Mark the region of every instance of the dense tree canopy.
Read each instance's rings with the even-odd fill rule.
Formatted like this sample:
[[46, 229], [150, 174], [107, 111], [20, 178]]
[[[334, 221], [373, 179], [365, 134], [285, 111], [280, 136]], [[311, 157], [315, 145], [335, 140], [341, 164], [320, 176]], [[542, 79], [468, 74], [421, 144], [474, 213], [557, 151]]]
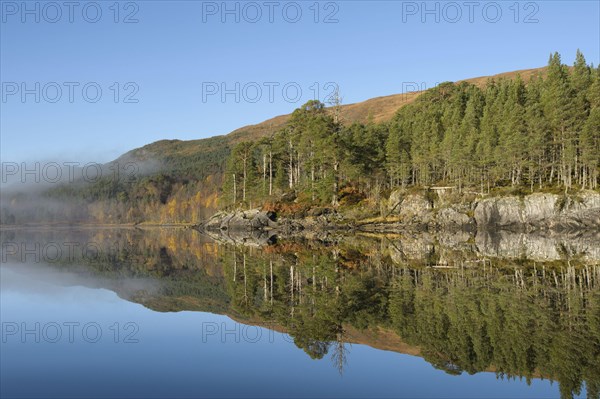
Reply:
[[[556, 186], [566, 190], [577, 188], [597, 188], [600, 153], [600, 69], [587, 65], [584, 56], [578, 51], [574, 67], [563, 66], [559, 53], [551, 55], [546, 73], [525, 82], [521, 78], [490, 80], [482, 87], [467, 83], [443, 83], [420, 96], [414, 103], [401, 108], [391, 122], [344, 125], [319, 101], [311, 101], [295, 111], [286, 127], [274, 134], [268, 148], [263, 143], [241, 143], [234, 151], [235, 155], [243, 148], [253, 154], [242, 163], [238, 158], [232, 159], [225, 180], [236, 178], [236, 187], [249, 186], [257, 188], [246, 200], [230, 191], [233, 181], [224, 188], [224, 204], [248, 205], [257, 204], [276, 193], [284, 193], [291, 190], [316, 202], [335, 202], [342, 189], [350, 186], [369, 196], [379, 190], [411, 185], [426, 186], [439, 184], [475, 188], [488, 193], [492, 187], [526, 187], [532, 190]], [[248, 166], [255, 173], [235, 173], [241, 165]]]

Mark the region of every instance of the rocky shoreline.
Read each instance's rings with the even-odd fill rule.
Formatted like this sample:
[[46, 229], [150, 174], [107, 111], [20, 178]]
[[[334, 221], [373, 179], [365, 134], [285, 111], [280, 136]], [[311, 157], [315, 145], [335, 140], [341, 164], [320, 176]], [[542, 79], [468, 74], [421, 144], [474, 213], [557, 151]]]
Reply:
[[352, 219], [332, 208], [314, 208], [299, 217], [279, 217], [273, 212], [256, 209], [227, 212], [219, 212], [196, 228], [209, 232], [226, 232], [230, 235], [252, 232], [259, 237], [277, 235], [289, 236], [299, 234], [337, 231], [383, 233], [393, 233], [407, 231], [445, 231], [484, 232], [507, 231], [516, 232], [551, 231], [555, 232], [568, 231], [600, 231], [600, 193], [590, 190], [567, 196], [547, 193], [534, 193], [523, 197], [509, 196], [470, 199], [452, 197], [444, 192], [409, 192], [399, 190], [392, 192], [387, 202], [387, 214], [381, 217], [359, 220]]

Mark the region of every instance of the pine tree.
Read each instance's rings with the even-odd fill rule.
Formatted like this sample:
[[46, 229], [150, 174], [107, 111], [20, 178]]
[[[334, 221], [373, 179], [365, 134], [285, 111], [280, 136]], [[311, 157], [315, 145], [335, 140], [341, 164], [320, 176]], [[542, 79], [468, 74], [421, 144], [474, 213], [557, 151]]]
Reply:
[[561, 62], [560, 54], [556, 53], [550, 57], [548, 68], [548, 76], [545, 82], [545, 87], [543, 99], [544, 105], [544, 114], [548, 117], [550, 129], [553, 136], [552, 165], [549, 178], [551, 184], [556, 173], [560, 181], [567, 191], [571, 184], [571, 171], [575, 155], [575, 147], [573, 127], [574, 121], [574, 92], [570, 84], [568, 72], [566, 68]]
[[539, 75], [530, 81], [527, 90], [526, 120], [527, 124], [527, 135], [528, 139], [526, 145], [528, 156], [528, 160], [527, 165], [530, 171], [529, 176], [529, 181], [531, 189], [537, 183], [539, 188], [542, 188], [545, 181], [548, 163], [547, 157], [551, 150], [551, 136], [549, 133], [548, 123], [543, 111], [543, 107], [541, 103], [541, 95], [543, 88], [543, 81]]
[[506, 82], [508, 89], [508, 96], [503, 107], [503, 121], [499, 143], [499, 147], [502, 154], [501, 160], [503, 161], [502, 166], [503, 170], [508, 176], [512, 186], [519, 185], [521, 181], [522, 167], [523, 169], [526, 148], [523, 144], [527, 142], [527, 130], [525, 116], [525, 101], [526, 95], [525, 86], [519, 75], [514, 81]]
[[600, 165], [600, 107], [594, 107], [591, 112], [582, 130], [581, 139], [581, 147], [582, 151], [581, 156], [581, 161], [583, 166], [582, 175], [582, 186], [585, 187], [587, 186], [594, 189], [598, 188], [598, 184]]
[[480, 172], [480, 178], [481, 192], [483, 193], [485, 187], [488, 193], [490, 191], [490, 187], [493, 183], [493, 175], [496, 168], [495, 159], [495, 149], [498, 143], [499, 137], [497, 122], [499, 110], [498, 99], [499, 88], [495, 81], [491, 80], [487, 82], [485, 95], [483, 112], [480, 125], [480, 138], [476, 148], [477, 162]]
[[409, 126], [404, 120], [401, 111], [394, 119], [390, 125], [387, 141], [385, 146], [386, 150], [385, 160], [388, 173], [390, 180], [390, 188], [400, 185], [405, 185], [408, 181], [412, 161], [410, 156], [411, 152], [411, 145], [409, 132], [408, 130]]

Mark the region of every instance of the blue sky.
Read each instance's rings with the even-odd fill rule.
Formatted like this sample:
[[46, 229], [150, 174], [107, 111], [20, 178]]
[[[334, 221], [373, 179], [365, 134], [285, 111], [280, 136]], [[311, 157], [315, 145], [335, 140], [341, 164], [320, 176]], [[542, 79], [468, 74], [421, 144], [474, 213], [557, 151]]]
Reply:
[[[75, 2], [71, 10], [62, 2], [0, 1], [1, 146], [1, 161], [41, 161], [106, 162], [129, 150], [160, 139], [195, 139], [228, 133], [235, 128], [289, 112], [315, 96], [322, 100], [331, 90], [330, 81], [339, 85], [344, 104], [400, 92], [413, 82], [428, 88], [440, 82], [543, 66], [551, 52], [560, 51], [564, 62], [571, 64], [579, 47], [590, 63], [599, 64], [600, 55], [599, 1], [488, 2], [440, 2], [372, 1], [274, 2], [130, 1], [115, 1]], [[224, 99], [221, 95], [223, 88], [230, 90]], [[23, 98], [23, 89], [30, 90]]]

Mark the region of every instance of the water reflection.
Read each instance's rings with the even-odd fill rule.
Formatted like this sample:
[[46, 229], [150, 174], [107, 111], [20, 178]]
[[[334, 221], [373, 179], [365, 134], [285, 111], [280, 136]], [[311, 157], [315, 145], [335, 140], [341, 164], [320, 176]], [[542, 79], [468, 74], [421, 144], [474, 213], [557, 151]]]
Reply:
[[94, 229], [62, 230], [2, 230], [2, 265], [20, 263], [41, 274], [48, 265], [63, 273], [62, 283], [110, 289], [123, 298], [158, 311], [190, 310], [225, 314], [240, 322], [288, 332], [296, 346], [313, 359], [328, 359], [337, 371], [343, 374], [353, 343], [422, 357], [434, 367], [452, 375], [492, 372], [501, 377], [543, 378], [558, 381], [561, 397], [583, 394], [596, 399], [600, 390], [600, 268], [596, 236], [537, 237], [514, 234], [441, 236], [427, 233], [405, 236], [332, 236], [304, 239], [235, 236], [207, 237], [189, 229]]

